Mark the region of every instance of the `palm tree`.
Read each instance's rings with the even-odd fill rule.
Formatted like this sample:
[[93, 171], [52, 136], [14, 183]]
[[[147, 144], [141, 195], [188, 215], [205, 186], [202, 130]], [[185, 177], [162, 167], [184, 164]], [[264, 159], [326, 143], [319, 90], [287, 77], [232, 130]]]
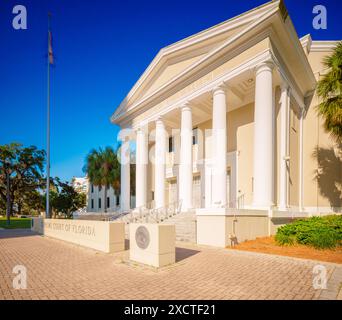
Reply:
[[109, 186], [112, 186], [117, 195], [120, 188], [120, 164], [117, 157], [117, 153], [115, 151], [112, 147], [106, 147], [105, 149], [99, 148], [98, 150], [94, 149], [90, 151], [86, 158], [86, 162], [83, 169], [86, 173], [90, 182], [95, 186], [104, 186], [104, 212], [107, 212], [107, 193]]
[[336, 46], [332, 54], [324, 59], [323, 63], [329, 70], [319, 82], [318, 81], [317, 94], [323, 100], [318, 106], [318, 111], [320, 115], [322, 115], [325, 121], [324, 124], [325, 129], [340, 142], [342, 139], [342, 40]]

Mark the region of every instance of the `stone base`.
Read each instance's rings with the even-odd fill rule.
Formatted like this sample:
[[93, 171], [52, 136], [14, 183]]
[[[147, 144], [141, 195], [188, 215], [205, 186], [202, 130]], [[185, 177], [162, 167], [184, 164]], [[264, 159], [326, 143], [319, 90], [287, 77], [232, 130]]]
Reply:
[[199, 209], [197, 212], [197, 244], [202, 245], [208, 245], [218, 247], [225, 247], [228, 245], [227, 236], [225, 209], [211, 209], [210, 213], [207, 212], [207, 209]]
[[231, 246], [246, 240], [251, 240], [257, 237], [266, 236], [270, 235], [270, 229], [268, 211], [264, 210], [227, 209], [223, 208], [215, 208], [211, 209], [199, 209], [196, 214], [197, 218], [197, 244], [208, 245], [218, 247], [223, 247]]
[[156, 267], [161, 267], [175, 263], [175, 225], [165, 224], [139, 223], [130, 223], [130, 260]]
[[223, 247], [232, 246], [247, 240], [253, 240], [259, 237], [264, 237], [276, 234], [278, 228], [293, 221], [295, 219], [309, 217], [308, 213], [300, 212], [296, 213], [254, 209], [211, 208], [199, 209], [196, 211], [197, 225], [197, 244], [208, 245], [218, 247]]

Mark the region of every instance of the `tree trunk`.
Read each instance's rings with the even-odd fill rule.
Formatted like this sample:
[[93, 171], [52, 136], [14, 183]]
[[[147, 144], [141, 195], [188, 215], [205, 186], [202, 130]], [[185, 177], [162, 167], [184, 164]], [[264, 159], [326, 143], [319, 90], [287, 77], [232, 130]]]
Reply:
[[22, 216], [21, 215], [22, 209], [22, 204], [20, 200], [18, 202], [18, 215]]
[[7, 173], [7, 177], [6, 190], [7, 198], [6, 213], [7, 225], [11, 224], [10, 223], [11, 206], [10, 195], [10, 177], [9, 173]]

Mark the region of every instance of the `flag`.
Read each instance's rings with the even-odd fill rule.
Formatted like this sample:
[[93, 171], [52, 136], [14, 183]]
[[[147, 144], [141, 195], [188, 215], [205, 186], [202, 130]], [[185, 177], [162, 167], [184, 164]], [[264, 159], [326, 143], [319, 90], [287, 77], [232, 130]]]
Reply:
[[52, 48], [52, 34], [50, 30], [48, 33], [48, 48], [49, 62], [52, 66], [54, 63], [53, 53]]

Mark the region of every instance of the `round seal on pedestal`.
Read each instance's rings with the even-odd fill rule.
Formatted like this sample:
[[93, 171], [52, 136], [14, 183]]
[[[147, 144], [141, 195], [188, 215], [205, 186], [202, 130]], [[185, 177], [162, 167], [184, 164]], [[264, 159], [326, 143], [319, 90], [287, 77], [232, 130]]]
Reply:
[[150, 242], [150, 237], [148, 229], [144, 226], [141, 226], [137, 228], [135, 235], [135, 239], [137, 244], [139, 248], [144, 249], [146, 249], [148, 246]]

